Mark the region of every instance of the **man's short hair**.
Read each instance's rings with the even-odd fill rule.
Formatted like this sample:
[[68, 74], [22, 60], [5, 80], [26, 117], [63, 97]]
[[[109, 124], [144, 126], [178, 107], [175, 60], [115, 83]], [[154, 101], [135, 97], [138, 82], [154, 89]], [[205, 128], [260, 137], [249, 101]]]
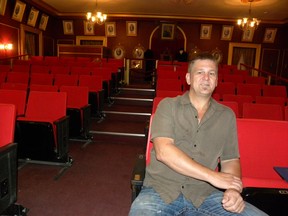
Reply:
[[218, 70], [218, 61], [216, 59], [211, 53], [207, 52], [200, 52], [199, 54], [195, 55], [193, 59], [190, 62], [189, 67], [189, 71], [187, 72], [191, 72], [191, 68], [192, 68], [195, 62], [195, 61], [200, 60], [210, 60], [214, 62], [217, 67]]

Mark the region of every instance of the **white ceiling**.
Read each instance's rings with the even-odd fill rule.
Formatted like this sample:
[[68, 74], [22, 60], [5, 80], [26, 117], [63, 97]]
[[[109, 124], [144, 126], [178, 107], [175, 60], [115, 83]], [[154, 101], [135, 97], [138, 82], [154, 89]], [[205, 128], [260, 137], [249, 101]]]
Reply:
[[[112, 17], [143, 17], [154, 18], [152, 17], [169, 18], [173, 17], [176, 18], [195, 19], [222, 20], [233, 20], [248, 15], [249, 3], [242, 3], [249, 0], [98, 0], [98, 9]], [[288, 0], [256, 0], [252, 4], [252, 16], [262, 20], [262, 22], [279, 23], [288, 23]], [[85, 13], [89, 11], [96, 11], [96, 0], [32, 0], [32, 1], [49, 9], [54, 12], [57, 16], [85, 16]]]

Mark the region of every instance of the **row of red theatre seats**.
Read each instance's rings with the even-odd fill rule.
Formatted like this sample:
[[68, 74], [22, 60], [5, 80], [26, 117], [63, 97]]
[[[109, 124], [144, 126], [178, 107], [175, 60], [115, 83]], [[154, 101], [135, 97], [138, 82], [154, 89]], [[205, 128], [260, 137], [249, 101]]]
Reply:
[[43, 65], [34, 64], [30, 65], [14, 65], [12, 69], [11, 69], [9, 65], [0, 65], [0, 72], [12, 72], [31, 73], [35, 73], [56, 74], [79, 74], [88, 75], [98, 73], [106, 73], [110, 74], [113, 73], [117, 73], [119, 68], [121, 68], [116, 65], [109, 65], [101, 66], [93, 64], [87, 64], [82, 66], [78, 66], [56, 65]]
[[[222, 100], [224, 94], [247, 95], [251, 95], [255, 101], [256, 96], [265, 96], [282, 97], [287, 98], [287, 91], [286, 86], [282, 85], [264, 85], [258, 84], [240, 83], [236, 84], [232, 82], [220, 82], [222, 83], [218, 83], [217, 87], [215, 88], [214, 93], [215, 94], [219, 95], [221, 101]], [[170, 79], [163, 79], [165, 78], [157, 80], [156, 85], [156, 92], [160, 90], [165, 91], [185, 91], [189, 89], [189, 87], [187, 84], [180, 80]]]
[[[65, 99], [61, 106], [57, 103], [59, 102], [52, 103], [52, 101], [40, 102], [45, 99], [41, 99], [37, 105], [40, 107], [38, 111], [37, 116], [41, 116], [50, 115], [45, 112], [55, 112], [55, 115], [60, 117], [64, 112], [66, 116], [66, 108], [76, 108], [80, 109], [80, 108], [88, 105], [89, 89], [85, 86], [61, 86], [59, 90], [52, 91], [52, 90], [43, 91], [39, 89], [34, 89], [29, 91], [25, 90], [20, 90], [0, 89], [0, 103], [7, 104], [14, 104], [16, 108], [17, 116], [20, 117], [27, 116], [27, 110], [28, 112], [28, 117], [34, 116], [35, 109], [31, 107], [29, 108], [29, 102], [30, 96], [35, 94], [46, 95], [52, 95], [51, 100], [53, 99], [53, 95], [58, 95], [58, 93], [65, 93]], [[62, 105], [65, 106], [65, 112], [62, 111], [56, 115], [57, 111], [61, 110]], [[35, 104], [32, 105], [35, 106]]]
[[[225, 99], [222, 101], [217, 100], [220, 103], [231, 108], [234, 112], [237, 118], [248, 118], [263, 119], [284, 120], [288, 121], [288, 106], [283, 103], [283, 99], [282, 102], [279, 97], [267, 97], [261, 96], [257, 97], [256, 102], [253, 102], [252, 97], [248, 95], [225, 95]], [[165, 92], [159, 91], [155, 98], [153, 104], [152, 113], [155, 112], [158, 104], [163, 98], [168, 97], [174, 97], [183, 93], [181, 92]]]
[[50, 74], [34, 74], [29, 77], [14, 77], [10, 79], [9, 78], [4, 82], [1, 83], [1, 89], [5, 89], [26, 90], [32, 88], [37, 88], [45, 90], [45, 89], [50, 90], [54, 90], [52, 89], [58, 90], [61, 86], [65, 85], [72, 86], [87, 86], [90, 92], [98, 92], [103, 90], [103, 82], [105, 81], [102, 76], [94, 75], [65, 75], [61, 74], [54, 76]]
[[[241, 71], [243, 74], [218, 74], [218, 82], [234, 82], [235, 84], [240, 83], [263, 84], [267, 83], [266, 82], [266, 80], [264, 77], [252, 76], [250, 75], [248, 71]], [[177, 80], [175, 79], [185, 80], [185, 76], [187, 72], [187, 70], [174, 71], [164, 70], [157, 70], [156, 75], [157, 79], [172, 79]]]
[[32, 56], [28, 59], [13, 59], [13, 65], [28, 65], [32, 64], [47, 65], [67, 65], [84, 66], [90, 63], [92, 63], [100, 65], [118, 65], [119, 67], [123, 66], [124, 62], [123, 59], [105, 58], [75, 57], [68, 57], [48, 56]]

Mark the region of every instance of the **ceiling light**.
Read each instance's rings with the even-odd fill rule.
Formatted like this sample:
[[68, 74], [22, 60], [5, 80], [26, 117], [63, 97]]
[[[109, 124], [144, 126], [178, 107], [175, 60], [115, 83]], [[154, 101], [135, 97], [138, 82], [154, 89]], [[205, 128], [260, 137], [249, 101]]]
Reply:
[[249, 12], [249, 16], [247, 17], [241, 18], [243, 19], [238, 19], [237, 21], [237, 25], [238, 25], [240, 29], [244, 31], [249, 29], [256, 30], [258, 27], [260, 23], [260, 22], [261, 21], [256, 18], [252, 18], [251, 15], [251, 5], [254, 0], [248, 0], [249, 4], [250, 2]]
[[93, 12], [87, 12], [86, 16], [87, 20], [88, 21], [92, 23], [96, 23], [100, 25], [101, 25], [105, 22], [107, 18], [107, 14], [102, 14], [102, 12], [98, 11], [98, 0], [96, 0], [96, 13], [94, 14], [91, 13]]

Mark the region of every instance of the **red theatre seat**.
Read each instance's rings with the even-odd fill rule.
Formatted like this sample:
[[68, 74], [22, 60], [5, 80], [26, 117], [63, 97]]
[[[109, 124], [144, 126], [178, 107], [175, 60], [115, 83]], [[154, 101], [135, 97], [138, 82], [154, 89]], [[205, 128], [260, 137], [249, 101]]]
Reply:
[[32, 161], [45, 161], [48, 163], [61, 163], [70, 166], [70, 158], [68, 155], [69, 119], [66, 115], [67, 94], [63, 92], [51, 92], [31, 91], [28, 98], [27, 106], [25, 116], [17, 118], [17, 132], [16, 136], [19, 149], [18, 154], [20, 159]]
[[60, 92], [66, 92], [67, 94], [67, 114], [69, 117], [69, 137], [71, 138], [84, 139], [86, 140], [91, 138], [89, 132], [91, 116], [91, 105], [88, 103], [89, 91], [88, 87], [82, 86], [61, 86], [60, 88]]

